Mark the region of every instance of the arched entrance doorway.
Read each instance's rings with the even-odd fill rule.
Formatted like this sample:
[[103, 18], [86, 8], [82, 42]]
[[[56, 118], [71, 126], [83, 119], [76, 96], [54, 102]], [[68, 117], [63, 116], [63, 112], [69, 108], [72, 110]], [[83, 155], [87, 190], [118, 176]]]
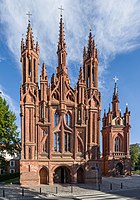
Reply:
[[123, 175], [123, 165], [120, 161], [116, 166], [116, 170], [118, 174]]
[[77, 183], [84, 183], [84, 170], [80, 167], [77, 171]]
[[40, 171], [39, 173], [40, 177], [40, 184], [48, 184], [48, 170], [47, 169], [43, 167]]
[[70, 175], [70, 171], [67, 167], [63, 166], [59, 166], [61, 167], [56, 168], [54, 172], [54, 183], [70, 183], [71, 179]]

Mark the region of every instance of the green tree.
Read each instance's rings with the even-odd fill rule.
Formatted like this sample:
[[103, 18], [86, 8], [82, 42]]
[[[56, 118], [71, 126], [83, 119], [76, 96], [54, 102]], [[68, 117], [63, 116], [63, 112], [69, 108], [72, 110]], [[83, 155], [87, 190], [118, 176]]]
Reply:
[[1, 156], [0, 157], [0, 169], [3, 170], [4, 173], [7, 173], [9, 164], [9, 161], [8, 161], [4, 158]]
[[139, 160], [139, 145], [137, 144], [132, 144], [134, 145], [130, 145], [130, 149], [131, 159], [131, 166], [134, 167], [138, 164]]
[[19, 132], [17, 131], [16, 118], [15, 114], [9, 109], [9, 106], [4, 98], [3, 100], [1, 96], [0, 98], [0, 151], [6, 150], [11, 155], [20, 150], [20, 140], [18, 136], [19, 136]]

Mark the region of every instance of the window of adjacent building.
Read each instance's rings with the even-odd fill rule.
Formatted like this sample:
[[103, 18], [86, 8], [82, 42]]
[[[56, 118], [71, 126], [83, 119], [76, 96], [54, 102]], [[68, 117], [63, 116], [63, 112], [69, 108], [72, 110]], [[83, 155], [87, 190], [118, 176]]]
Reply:
[[54, 133], [54, 151], [56, 152], [60, 152], [61, 148], [60, 141], [60, 133]]
[[65, 152], [66, 152], [70, 151], [68, 152], [72, 151], [70, 149], [70, 133], [66, 133], [65, 131], [64, 136], [64, 144]]
[[10, 173], [15, 173], [15, 170], [14, 169], [10, 169]]
[[66, 124], [69, 126], [71, 126], [71, 116], [68, 112], [66, 115]]
[[56, 126], [58, 124], [59, 120], [59, 114], [56, 112], [54, 115], [54, 126]]
[[10, 163], [10, 167], [14, 167], [15, 165], [15, 161], [11, 160]]
[[115, 147], [115, 152], [119, 152], [120, 150], [120, 139], [121, 138], [117, 137], [115, 139], [115, 145], [114, 143]]

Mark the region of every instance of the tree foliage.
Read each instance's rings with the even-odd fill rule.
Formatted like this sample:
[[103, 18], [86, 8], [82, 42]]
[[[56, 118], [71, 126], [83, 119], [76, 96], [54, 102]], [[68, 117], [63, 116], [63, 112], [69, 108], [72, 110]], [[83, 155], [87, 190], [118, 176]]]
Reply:
[[20, 140], [18, 136], [19, 136], [19, 132], [17, 131], [16, 118], [15, 114], [9, 109], [9, 106], [4, 98], [3, 100], [1, 96], [0, 98], [0, 151], [6, 150], [11, 155], [18, 151], [19, 151], [20, 147]]
[[139, 160], [139, 154], [140, 156], [139, 152], [140, 154], [140, 149], [138, 144], [134, 144], [130, 146], [131, 162], [131, 166], [134, 167], [138, 164]]

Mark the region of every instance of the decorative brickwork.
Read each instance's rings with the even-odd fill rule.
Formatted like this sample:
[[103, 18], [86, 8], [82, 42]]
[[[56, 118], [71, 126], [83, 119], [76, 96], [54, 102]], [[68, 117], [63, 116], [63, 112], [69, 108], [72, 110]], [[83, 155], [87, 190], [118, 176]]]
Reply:
[[39, 51], [38, 41], [34, 47], [33, 35], [30, 23], [28, 24], [26, 42], [22, 38], [21, 45], [22, 80], [20, 92], [21, 123], [22, 139], [22, 148], [20, 166], [21, 177], [20, 181], [22, 185], [37, 185], [41, 183], [46, 184], [60, 183], [95, 182], [99, 179], [100, 182], [101, 178], [101, 161], [99, 157], [100, 133], [100, 122], [101, 98], [100, 93], [98, 90], [98, 59], [97, 50], [95, 46], [91, 31], [90, 31], [87, 51], [84, 47], [83, 61], [83, 65], [80, 69], [77, 85], [74, 89], [71, 87], [66, 65], [66, 58], [67, 54], [66, 49], [66, 44], [64, 36], [64, 24], [61, 14], [60, 21], [60, 25], [58, 47], [57, 53], [58, 59], [58, 65], [56, 71], [56, 75], [53, 74], [51, 78], [51, 83], [49, 84], [45, 65], [43, 62], [40, 78], [40, 87], [38, 81]]
[[102, 171], [104, 175], [111, 176], [126, 175], [131, 173], [130, 153], [129, 150], [130, 140], [129, 142], [130, 132], [130, 112], [128, 111], [128, 107], [126, 104], [126, 109], [124, 114], [122, 117], [121, 112], [119, 109], [119, 104], [118, 91], [116, 83], [116, 77], [115, 79], [115, 84], [113, 96], [112, 101], [112, 110], [111, 110], [109, 105], [109, 108], [108, 113], [104, 112], [104, 116], [102, 120], [103, 125], [102, 128], [102, 134], [103, 140], [102, 148], [103, 146], [102, 167]]

